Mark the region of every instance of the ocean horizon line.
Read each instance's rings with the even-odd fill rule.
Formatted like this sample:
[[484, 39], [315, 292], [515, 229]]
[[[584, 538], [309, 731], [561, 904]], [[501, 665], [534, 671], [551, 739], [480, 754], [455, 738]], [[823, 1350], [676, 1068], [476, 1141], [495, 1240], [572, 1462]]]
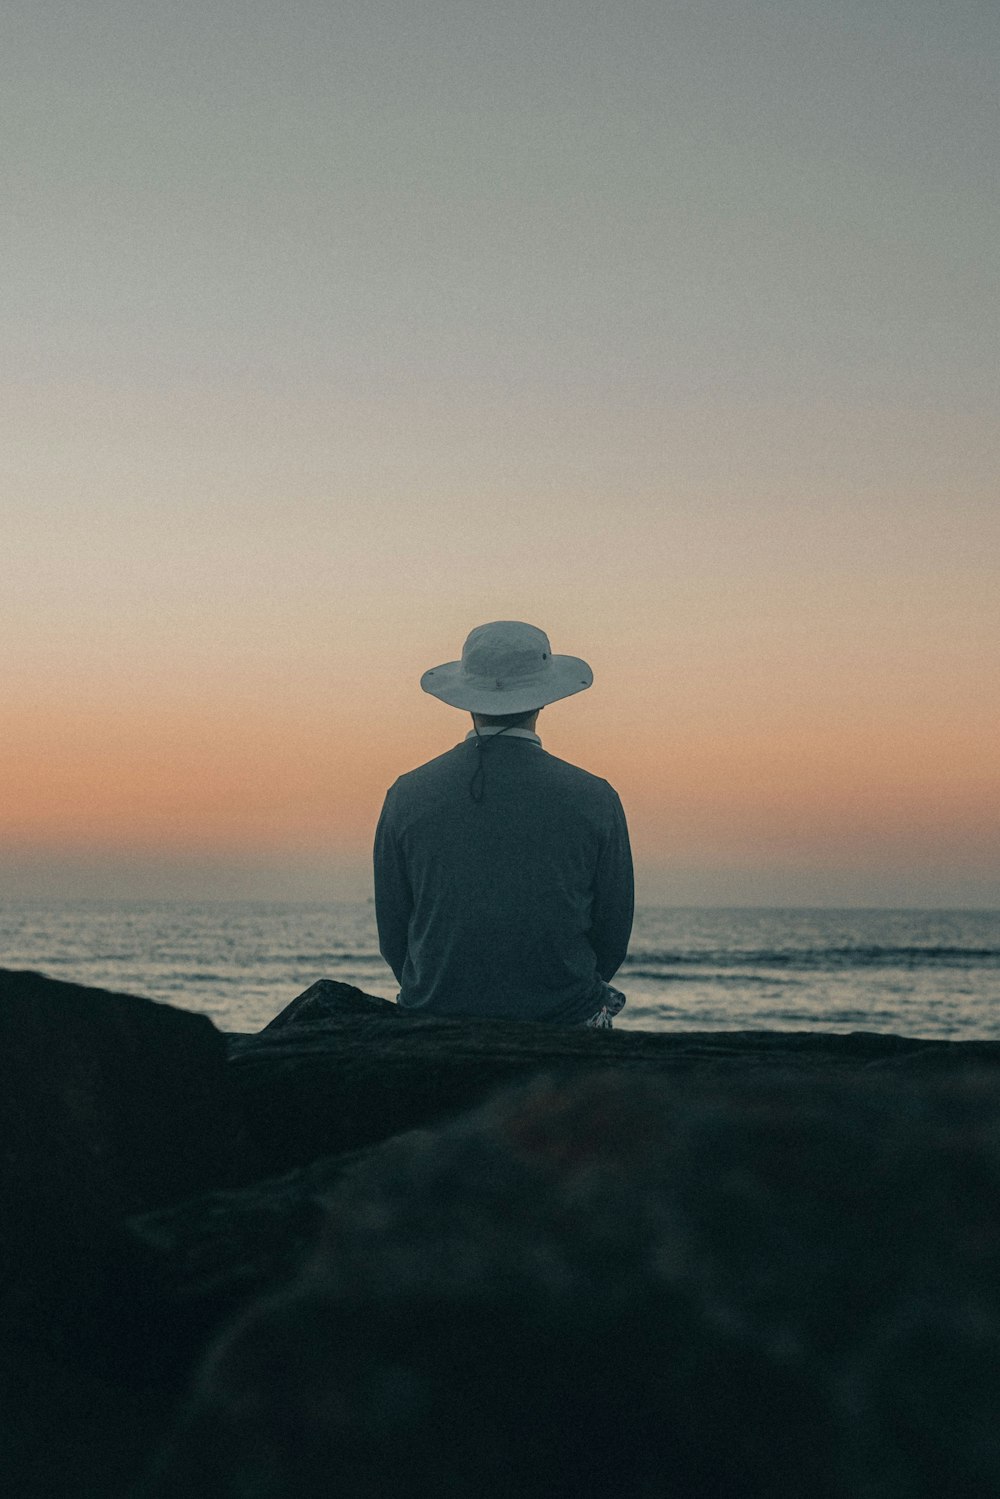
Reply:
[[[374, 896], [349, 898], [238, 896], [48, 896], [0, 896], [0, 906], [90, 906], [103, 908], [128, 906], [141, 907], [278, 907], [322, 909], [374, 905]], [[950, 905], [934, 903], [890, 904], [863, 902], [824, 902], [802, 903], [662, 902], [645, 900], [636, 902], [635, 911], [676, 912], [712, 911], [717, 912], [846, 913], [865, 912], [895, 914], [929, 913], [952, 914], [1000, 914], [1000, 903]]]

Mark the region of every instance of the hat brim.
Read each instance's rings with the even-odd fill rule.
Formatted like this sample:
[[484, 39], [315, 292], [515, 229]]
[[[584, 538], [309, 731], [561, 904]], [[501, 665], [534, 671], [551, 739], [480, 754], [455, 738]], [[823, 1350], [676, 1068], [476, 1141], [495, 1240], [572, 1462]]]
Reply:
[[461, 661], [449, 662], [425, 672], [420, 679], [421, 689], [451, 706], [471, 712], [498, 715], [526, 712], [542, 707], [587, 689], [593, 682], [593, 671], [583, 659], [570, 656], [551, 656], [543, 669], [527, 677], [520, 677], [510, 686], [490, 686], [480, 678], [472, 678], [465, 672]]

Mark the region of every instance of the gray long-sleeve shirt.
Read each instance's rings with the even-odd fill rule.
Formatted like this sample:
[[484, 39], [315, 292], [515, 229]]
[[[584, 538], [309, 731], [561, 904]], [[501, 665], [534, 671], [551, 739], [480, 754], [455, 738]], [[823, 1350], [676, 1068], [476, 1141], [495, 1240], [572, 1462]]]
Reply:
[[[535, 738], [502, 736], [466, 741], [398, 779], [387, 794], [376, 833], [374, 855], [375, 899], [380, 948], [400, 984], [400, 1004], [435, 1014], [501, 1016], [572, 1023], [590, 1018], [604, 1001], [604, 982], [613, 976], [626, 955], [633, 914], [633, 873], [627, 828], [619, 797], [609, 783], [547, 753]], [[482, 755], [481, 800], [469, 792]]]

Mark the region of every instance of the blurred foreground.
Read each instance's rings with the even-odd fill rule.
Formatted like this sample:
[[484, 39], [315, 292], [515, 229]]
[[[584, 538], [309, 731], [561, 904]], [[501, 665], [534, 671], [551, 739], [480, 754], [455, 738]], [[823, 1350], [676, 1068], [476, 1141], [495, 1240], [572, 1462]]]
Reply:
[[343, 985], [319, 983], [257, 1037], [224, 1037], [201, 1015], [24, 974], [0, 975], [2, 1395], [0, 1482], [18, 1496], [252, 1499], [514, 1496], [892, 1499], [1000, 1493], [1000, 1216], [1000, 1044], [923, 1042], [878, 1035], [592, 1032], [506, 1023], [417, 1020]]

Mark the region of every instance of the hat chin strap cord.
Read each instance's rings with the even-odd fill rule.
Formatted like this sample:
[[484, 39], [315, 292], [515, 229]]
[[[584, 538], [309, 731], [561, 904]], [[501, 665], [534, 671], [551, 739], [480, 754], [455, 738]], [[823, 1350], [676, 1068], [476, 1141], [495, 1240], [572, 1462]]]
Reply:
[[[491, 743], [498, 739], [509, 730], [521, 726], [517, 724], [509, 724], [495, 733], [484, 738], [480, 733], [478, 726], [473, 719], [473, 726], [476, 735], [477, 765], [469, 784], [469, 794], [474, 803], [479, 804], [483, 799], [485, 775], [485, 755]], [[523, 715], [522, 722], [530, 716], [530, 710]]]

